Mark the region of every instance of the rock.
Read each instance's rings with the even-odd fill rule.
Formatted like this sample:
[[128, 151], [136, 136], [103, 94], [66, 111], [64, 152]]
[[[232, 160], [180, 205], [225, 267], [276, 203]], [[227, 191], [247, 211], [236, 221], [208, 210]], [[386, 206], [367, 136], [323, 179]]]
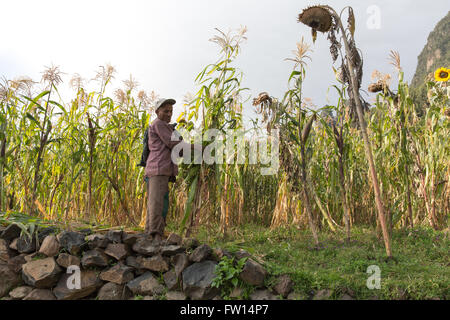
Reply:
[[145, 296], [141, 299], [144, 300], [156, 300], [156, 298], [152, 296]]
[[80, 233], [82, 233], [85, 237], [90, 235], [91, 233], [92, 235], [92, 229], [88, 228], [84, 228], [77, 231]]
[[160, 247], [153, 244], [152, 240], [145, 237], [139, 238], [132, 247], [133, 251], [143, 255], [150, 256], [154, 255], [158, 253], [160, 249]]
[[169, 245], [181, 245], [182, 241], [182, 238], [178, 235], [174, 233], [170, 233], [167, 239], [166, 238], [166, 243]]
[[25, 261], [28, 262], [34, 261], [34, 260], [42, 258], [42, 256], [37, 252], [33, 252], [35, 253], [27, 254], [23, 254], [24, 256]]
[[127, 246], [125, 244], [119, 243], [110, 243], [112, 244], [108, 244], [107, 248], [105, 250], [105, 254], [109, 255], [117, 260], [122, 260], [126, 258], [129, 254], [129, 250]]
[[332, 294], [332, 291], [328, 289], [323, 289], [321, 290], [320, 290], [314, 295], [313, 300], [325, 300], [330, 298]]
[[214, 261], [206, 260], [208, 261], [198, 262], [193, 264], [185, 269], [182, 273], [183, 286], [183, 290], [186, 295], [192, 299], [197, 299], [201, 300], [206, 299], [211, 299], [220, 292], [218, 288], [211, 287], [212, 282], [215, 277], [215, 270], [217, 263]]
[[186, 296], [183, 292], [177, 291], [168, 291], [166, 294], [166, 299], [169, 300], [186, 300]]
[[179, 288], [179, 284], [178, 279], [176, 275], [174, 270], [171, 270], [163, 274], [163, 278], [166, 286], [168, 290], [180, 289]]
[[5, 240], [9, 242], [16, 238], [20, 237], [21, 232], [21, 228], [17, 225], [13, 223], [7, 226], [0, 235], [0, 238]]
[[108, 257], [100, 250], [102, 249], [95, 249], [84, 252], [81, 260], [81, 264], [83, 268], [96, 267], [107, 267], [108, 265]]
[[191, 238], [184, 238], [182, 241], [182, 246], [186, 248], [187, 249], [194, 249], [200, 245], [199, 241], [197, 239]]
[[28, 286], [22, 286], [18, 287], [9, 292], [10, 297], [14, 299], [15, 300], [19, 300], [24, 298], [35, 288]]
[[250, 300], [277, 300], [277, 297], [270, 292], [270, 291], [266, 289], [264, 290], [257, 290], [255, 291], [249, 296]]
[[91, 270], [80, 270], [80, 288], [71, 288], [76, 285], [76, 281], [73, 281], [75, 274], [64, 274], [59, 280], [57, 285], [54, 289], [53, 292], [58, 300], [75, 300], [83, 298], [88, 296], [93, 293], [102, 286], [103, 282], [99, 278], [95, 271]]
[[248, 284], [258, 286], [262, 286], [264, 283], [265, 278], [267, 275], [267, 271], [258, 263], [251, 259], [248, 259], [245, 264], [242, 271], [239, 276], [242, 280]]
[[122, 242], [125, 244], [130, 245], [128, 246], [133, 246], [140, 237], [140, 235], [136, 234], [123, 232], [122, 237]]
[[13, 288], [21, 284], [22, 282], [20, 275], [12, 271], [7, 264], [4, 264], [0, 263], [0, 298], [6, 295]]
[[343, 294], [339, 300], [353, 300], [355, 299], [351, 296], [347, 294]]
[[243, 297], [242, 296], [244, 292], [244, 290], [243, 289], [239, 287], [235, 287], [230, 294], [230, 298], [234, 299], [238, 299]]
[[16, 251], [18, 250], [17, 245], [17, 241], [18, 243], [19, 238], [16, 238], [12, 240], [9, 246], [9, 248]]
[[100, 289], [97, 296], [98, 300], [126, 300], [125, 287], [125, 286], [110, 282], [108, 282], [100, 288]]
[[80, 266], [80, 259], [77, 257], [76, 256], [65, 253], [60, 253], [56, 261], [61, 267], [67, 268], [72, 265], [79, 266]]
[[215, 255], [219, 261], [225, 256], [231, 259], [232, 257], [231, 253], [228, 251], [224, 249], [220, 248], [213, 250]]
[[23, 300], [56, 300], [55, 295], [50, 290], [46, 289], [35, 289], [29, 293]]
[[188, 267], [190, 263], [188, 257], [185, 253], [180, 253], [172, 257], [172, 263], [174, 266], [176, 276], [179, 278], [184, 269]]
[[140, 264], [142, 257], [130, 256], [129, 255], [126, 259], [125, 264], [133, 268], [138, 269], [140, 268]]
[[86, 237], [86, 241], [88, 242], [88, 245], [91, 250], [97, 248], [102, 248], [102, 249], [106, 248], [109, 243], [111, 243], [111, 241], [106, 238], [105, 235], [99, 234], [93, 234]]
[[109, 230], [106, 235], [106, 238], [110, 241], [114, 243], [121, 243], [122, 241], [122, 239], [123, 231], [119, 230]]
[[82, 234], [77, 232], [69, 231], [64, 231], [57, 236], [57, 239], [60, 245], [70, 253], [70, 254], [75, 255], [79, 254], [86, 246], [85, 236]]
[[39, 250], [39, 253], [45, 254], [46, 256], [51, 257], [58, 255], [60, 247], [55, 235], [49, 235], [44, 238], [44, 239]]
[[142, 258], [140, 265], [141, 269], [147, 269], [151, 271], [160, 272], [165, 272], [169, 270], [169, 265], [167, 261], [160, 255], [156, 255], [149, 258]]
[[207, 259], [211, 256], [212, 250], [208, 245], [204, 244], [195, 249], [189, 256], [189, 260], [193, 262], [199, 262], [203, 261]]
[[274, 292], [278, 295], [282, 295], [285, 299], [287, 297], [292, 290], [293, 286], [293, 282], [292, 281], [288, 275], [282, 275], [278, 280], [276, 284], [273, 288]]
[[185, 250], [182, 246], [178, 245], [169, 245], [161, 247], [161, 254], [165, 256], [173, 256], [179, 253], [181, 253], [185, 251]]
[[28, 261], [25, 260], [24, 254], [22, 254], [14, 257], [8, 260], [8, 266], [13, 272], [17, 273], [21, 273], [23, 264], [24, 264]]
[[43, 289], [50, 288], [58, 282], [58, 278], [61, 272], [61, 269], [58, 265], [53, 257], [42, 259], [28, 262], [22, 266], [22, 277], [25, 282], [26, 283], [39, 289]]
[[1, 261], [5, 262], [9, 262], [7, 261], [12, 258], [14, 255], [12, 251], [8, 246], [7, 241], [3, 239], [0, 239], [0, 263]]
[[57, 231], [58, 230], [54, 227], [47, 227], [43, 229], [41, 229], [38, 233], [38, 240], [40, 245], [42, 244], [44, 239], [48, 236], [52, 234], [56, 235]]
[[307, 295], [293, 292], [291, 292], [287, 297], [288, 300], [308, 300], [308, 296]]
[[147, 272], [142, 275], [129, 282], [126, 286], [130, 289], [133, 295], [143, 295], [141, 296], [150, 295], [156, 295], [161, 294], [164, 290], [164, 288], [153, 275], [151, 272]]
[[242, 249], [239, 250], [234, 254], [236, 258], [236, 260], [240, 260], [240, 259], [248, 257], [249, 258], [251, 257], [250, 253], [249, 253], [246, 251]]
[[31, 239], [24, 235], [25, 236], [21, 236], [17, 241], [17, 251], [21, 253], [31, 253], [35, 251], [36, 251], [36, 237], [33, 235]]
[[134, 279], [133, 268], [132, 268], [121, 263], [119, 263], [107, 270], [100, 273], [100, 279], [106, 281], [115, 283], [120, 285], [130, 281]]

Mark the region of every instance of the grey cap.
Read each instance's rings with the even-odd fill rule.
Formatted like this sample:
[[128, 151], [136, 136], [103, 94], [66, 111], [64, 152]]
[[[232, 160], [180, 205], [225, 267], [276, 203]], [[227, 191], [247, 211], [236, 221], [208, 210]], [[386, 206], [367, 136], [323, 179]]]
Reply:
[[167, 99], [163, 98], [163, 99], [158, 100], [155, 106], [155, 112], [162, 106], [165, 104], [169, 104], [173, 105], [177, 102], [173, 99]]

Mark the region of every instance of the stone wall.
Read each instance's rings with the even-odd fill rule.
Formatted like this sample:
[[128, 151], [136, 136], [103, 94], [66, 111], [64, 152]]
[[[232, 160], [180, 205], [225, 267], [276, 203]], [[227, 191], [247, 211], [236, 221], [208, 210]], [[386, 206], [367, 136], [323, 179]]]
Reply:
[[[249, 298], [258, 300], [285, 297], [292, 291], [292, 281], [287, 276], [282, 276], [271, 290], [263, 287], [269, 273], [246, 252], [242, 250], [233, 255], [222, 249], [214, 249], [191, 238], [184, 238], [172, 233], [160, 243], [155, 243], [145, 234], [111, 230], [106, 233], [93, 233], [89, 230], [77, 231], [66, 231], [56, 234], [56, 229], [48, 228], [41, 231], [32, 240], [20, 235], [21, 230], [15, 223], [5, 227], [0, 226], [0, 300], [63, 300], [86, 299], [111, 300], [138, 299], [196, 300], [205, 299], [220, 299], [221, 290], [211, 286], [216, 266], [223, 256], [240, 258], [249, 256], [239, 277], [245, 283], [254, 287], [254, 291]], [[238, 299], [242, 297], [242, 288], [235, 288], [230, 298]]]

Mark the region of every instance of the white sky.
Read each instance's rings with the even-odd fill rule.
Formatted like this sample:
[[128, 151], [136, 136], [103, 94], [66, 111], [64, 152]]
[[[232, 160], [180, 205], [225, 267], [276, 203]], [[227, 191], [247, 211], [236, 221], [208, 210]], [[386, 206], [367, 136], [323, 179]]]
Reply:
[[[139, 90], [154, 91], [163, 97], [174, 97], [178, 102], [175, 107], [180, 106], [184, 95], [188, 92], [194, 93], [197, 88], [194, 84], [195, 77], [207, 64], [215, 62], [219, 52], [218, 46], [208, 40], [216, 34], [215, 27], [225, 31], [244, 25], [248, 27], [247, 40], [243, 45], [241, 54], [235, 64], [245, 75], [241, 86], [251, 88], [252, 98], [263, 90], [280, 99], [287, 88], [287, 82], [293, 63], [283, 60], [291, 55], [302, 35], [312, 45], [310, 29], [297, 21], [298, 14], [306, 7], [317, 2], [298, 0], [183, 0], [146, 1], [138, 0], [89, 0], [18, 0], [10, 1], [0, 0], [0, 75], [10, 79], [26, 75], [39, 82], [44, 66], [57, 65], [66, 75], [62, 78], [67, 84], [74, 73], [79, 73], [83, 78], [92, 79], [101, 64], [111, 63], [118, 72], [110, 88], [115, 89], [122, 86], [121, 80], [126, 80], [131, 73], [140, 84]], [[363, 90], [369, 83], [373, 69], [391, 73], [393, 69], [387, 60], [390, 50], [399, 51], [406, 80], [410, 81], [415, 70], [417, 58], [436, 23], [446, 15], [450, 7], [448, 0], [418, 1], [409, 0], [337, 1], [326, 1], [339, 12], [346, 5], [352, 5], [356, 18], [356, 43], [363, 53], [364, 63]], [[331, 67], [329, 45], [325, 35], [319, 33], [307, 69], [307, 77], [304, 87], [304, 96], [311, 98], [317, 106], [337, 103], [333, 93], [327, 102], [327, 90], [335, 82]], [[366, 25], [369, 15], [367, 8], [374, 4], [380, 8], [380, 29], [369, 29]], [[254, 117], [250, 100], [244, 104], [245, 117]], [[62, 88], [64, 101], [68, 103], [74, 94]], [[90, 82], [87, 89], [96, 90], [95, 83]]]

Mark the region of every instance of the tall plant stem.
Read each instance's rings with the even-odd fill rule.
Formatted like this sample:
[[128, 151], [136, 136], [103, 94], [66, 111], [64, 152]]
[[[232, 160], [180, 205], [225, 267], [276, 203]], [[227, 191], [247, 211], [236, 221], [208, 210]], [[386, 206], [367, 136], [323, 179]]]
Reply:
[[347, 65], [350, 75], [350, 80], [355, 104], [364, 144], [366, 156], [369, 163], [369, 168], [373, 184], [376, 205], [377, 207], [379, 220], [382, 230], [387, 256], [392, 258], [390, 239], [386, 224], [385, 215], [378, 179], [374, 163], [372, 149], [370, 141], [368, 137], [366, 125], [364, 118], [360, 99], [355, 77], [354, 67], [350, 57], [351, 52], [346, 34], [339, 15], [333, 9], [329, 7], [332, 11], [335, 18], [342, 33], [342, 38], [344, 42], [346, 53], [346, 59]]

